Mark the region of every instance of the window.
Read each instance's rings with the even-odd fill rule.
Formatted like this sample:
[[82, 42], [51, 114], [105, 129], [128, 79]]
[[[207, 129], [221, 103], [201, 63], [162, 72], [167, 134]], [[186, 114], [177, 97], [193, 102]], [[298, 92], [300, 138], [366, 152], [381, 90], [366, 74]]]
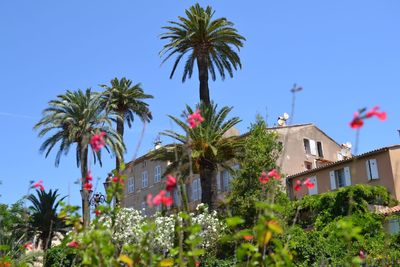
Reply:
[[376, 159], [368, 159], [366, 162], [366, 168], [368, 180], [380, 179], [379, 178], [377, 163]]
[[230, 184], [231, 176], [229, 172], [230, 171], [225, 170], [221, 172], [222, 180], [222, 191], [226, 192], [229, 191], [230, 187]]
[[400, 230], [399, 223], [400, 223], [399, 219], [390, 219], [388, 223], [389, 229], [389, 233], [393, 235], [394, 235], [400, 232]]
[[127, 187], [128, 193], [133, 193], [134, 191], [134, 177], [129, 177], [128, 180], [128, 185]]
[[157, 165], [154, 170], [154, 183], [157, 183], [161, 181], [161, 166], [159, 165]]
[[147, 171], [143, 171], [142, 174], [142, 188], [148, 187], [148, 173]]
[[174, 189], [173, 196], [174, 203], [176, 206], [180, 206], [180, 198], [179, 193], [180, 195], [179, 191], [180, 193], [180, 187], [179, 184], [175, 190]]
[[307, 170], [311, 170], [312, 168], [312, 163], [307, 161], [306, 162], [305, 160], [304, 165], [306, 169]]
[[322, 158], [324, 157], [323, 152], [322, 142], [317, 142], [317, 147], [318, 157]]
[[145, 168], [147, 166], [147, 162], [145, 161], [142, 162], [142, 167]]
[[350, 169], [349, 167], [345, 167], [345, 168], [335, 170], [330, 172], [330, 177], [331, 189], [334, 190], [338, 188], [351, 185], [351, 180]]
[[306, 154], [311, 154], [310, 141], [307, 139], [303, 139], [304, 145], [305, 150]]
[[191, 185], [192, 193], [192, 201], [201, 200], [201, 183], [199, 178], [192, 180], [192, 187]]

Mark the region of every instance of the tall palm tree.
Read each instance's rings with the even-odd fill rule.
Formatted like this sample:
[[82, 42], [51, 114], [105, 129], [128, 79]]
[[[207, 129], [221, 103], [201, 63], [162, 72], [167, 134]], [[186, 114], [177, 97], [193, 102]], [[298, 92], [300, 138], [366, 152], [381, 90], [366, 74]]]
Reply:
[[[62, 155], [68, 153], [72, 145], [76, 145], [76, 157], [77, 167], [80, 167], [81, 171], [82, 205], [84, 226], [87, 226], [90, 221], [89, 198], [89, 192], [84, 189], [85, 178], [88, 171], [88, 165], [89, 145], [91, 137], [95, 134], [101, 132], [105, 132], [105, 148], [109, 153], [112, 152], [117, 158], [121, 158], [125, 148], [121, 138], [112, 128], [112, 122], [106, 115], [101, 107], [101, 95], [97, 93], [93, 93], [89, 88], [85, 92], [81, 90], [75, 91], [68, 91], [64, 94], [49, 102], [49, 107], [44, 110], [43, 117], [34, 127], [36, 130], [40, 128], [39, 137], [42, 137], [47, 134], [52, 134], [49, 138], [44, 141], [40, 148], [40, 152], [45, 152], [45, 157], [47, 157], [53, 148], [59, 143], [58, 151], [56, 155], [55, 165], [58, 166]], [[98, 160], [102, 166], [101, 151], [97, 151], [92, 150], [94, 164]]]
[[[233, 107], [224, 107], [217, 111], [217, 105], [213, 103], [209, 106], [204, 103], [200, 106], [204, 120], [200, 125], [195, 128], [190, 128], [185, 121], [173, 116], [169, 116], [184, 132], [183, 134], [168, 130], [161, 133], [178, 141], [177, 148], [178, 153], [184, 154], [185, 148], [190, 149], [190, 153], [192, 160], [194, 173], [199, 173], [202, 190], [202, 202], [207, 204], [211, 210], [217, 208], [217, 182], [218, 166], [231, 169], [226, 163], [237, 156], [241, 149], [243, 142], [234, 136], [228, 136], [228, 131], [241, 121], [237, 116], [227, 120], [227, 116]], [[193, 110], [187, 105], [186, 110], [187, 114], [192, 114]], [[174, 163], [177, 167], [179, 164]], [[168, 151], [172, 151], [169, 147]]]
[[200, 83], [200, 100], [210, 106], [210, 101], [208, 81], [209, 72], [213, 81], [216, 79], [216, 68], [222, 79], [225, 79], [225, 71], [227, 71], [230, 77], [233, 77], [233, 69], [241, 68], [241, 61], [233, 46], [238, 50], [243, 46], [244, 37], [237, 33], [233, 23], [224, 18], [213, 19], [214, 11], [209, 5], [205, 10], [198, 3], [185, 11], [187, 18], [178, 16], [178, 22], [173, 21], [169, 21], [170, 25], [162, 28], [168, 31], [163, 33], [160, 38], [168, 40], [170, 42], [164, 46], [160, 54], [165, 57], [163, 63], [175, 54], [176, 58], [170, 76], [171, 79], [175, 72], [177, 66], [185, 54], [189, 53], [184, 68], [182, 79], [183, 82], [192, 76], [194, 63], [197, 63], [198, 74]]
[[[152, 95], [145, 94], [140, 83], [132, 85], [132, 81], [123, 77], [119, 81], [117, 77], [110, 81], [111, 86], [105, 85], [100, 85], [106, 90], [102, 95], [102, 104], [107, 113], [110, 112], [117, 115], [116, 120], [116, 130], [123, 140], [124, 130], [124, 122], [126, 121], [129, 128], [131, 128], [135, 115], [143, 122], [150, 122], [152, 119], [152, 115], [148, 107], [148, 104], [141, 100], [154, 98]], [[123, 156], [120, 160], [117, 156], [116, 161], [116, 169], [119, 170], [120, 164], [123, 160]]]
[[60, 194], [57, 194], [58, 190], [46, 192], [44, 191], [36, 190], [37, 196], [32, 194], [27, 197], [33, 203], [29, 208], [31, 212], [31, 218], [29, 224], [30, 232], [37, 234], [41, 242], [41, 246], [43, 250], [48, 250], [51, 246], [51, 241], [54, 237], [57, 232], [62, 233], [66, 233], [66, 226], [64, 221], [58, 217], [57, 213], [57, 209], [60, 203], [65, 197], [57, 200]]

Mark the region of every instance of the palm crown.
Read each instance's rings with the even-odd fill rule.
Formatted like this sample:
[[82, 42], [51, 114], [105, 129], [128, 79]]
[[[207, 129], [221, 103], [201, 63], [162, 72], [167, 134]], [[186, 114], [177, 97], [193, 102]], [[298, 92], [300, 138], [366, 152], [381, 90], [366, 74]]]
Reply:
[[[46, 158], [58, 142], [59, 146], [55, 162], [56, 166], [58, 165], [62, 154], [67, 154], [73, 144], [76, 144], [76, 157], [78, 167], [81, 159], [81, 150], [87, 148], [92, 135], [101, 131], [106, 133], [105, 146], [106, 150], [113, 153], [120, 158], [125, 148], [119, 135], [111, 128], [111, 120], [104, 114], [100, 104], [100, 95], [88, 89], [84, 92], [82, 90], [74, 91], [68, 91], [63, 95], [59, 95], [56, 100], [49, 101], [49, 107], [44, 110], [42, 119], [34, 126], [35, 130], [40, 128], [39, 136], [42, 137], [50, 132], [54, 132], [40, 147], [40, 152], [45, 152]], [[98, 159], [101, 165], [101, 151], [97, 152], [93, 151], [94, 160]]]
[[57, 199], [59, 195], [57, 193], [58, 190], [46, 192], [37, 190], [37, 196], [33, 195], [29, 195], [28, 200], [30, 200], [32, 204], [30, 207], [31, 214], [31, 220], [29, 224], [30, 230], [34, 232], [39, 234], [39, 238], [42, 242], [42, 248], [45, 249], [49, 248], [51, 245], [51, 241], [56, 232], [66, 233], [66, 226], [64, 221], [57, 216], [57, 209], [60, 203], [65, 197], [58, 200]]
[[[217, 195], [216, 184], [218, 166], [231, 169], [226, 163], [237, 156], [240, 151], [243, 142], [235, 136], [229, 136], [229, 130], [233, 128], [240, 120], [237, 116], [230, 119], [226, 119], [229, 113], [233, 109], [230, 107], [224, 107], [218, 111], [217, 105], [211, 103], [211, 106], [204, 104], [200, 105], [201, 114], [205, 120], [200, 125], [194, 128], [190, 128], [186, 122], [172, 116], [169, 117], [184, 130], [184, 134], [168, 130], [162, 133], [180, 142], [175, 147], [175, 151], [183, 161], [179, 163], [173, 160], [173, 154], [174, 150], [169, 146], [164, 148], [159, 151], [159, 159], [165, 158], [173, 162], [168, 170], [173, 168], [185, 174], [191, 166], [193, 171], [200, 174], [201, 185], [202, 189], [202, 202], [208, 204], [210, 209], [216, 208]], [[192, 164], [189, 164], [185, 153], [189, 148]], [[193, 110], [188, 105], [185, 111], [189, 114], [193, 114]], [[176, 169], [180, 166], [183, 169]]]
[[103, 93], [102, 98], [103, 105], [107, 112], [112, 112], [120, 115], [128, 124], [129, 128], [131, 127], [134, 120], [135, 115], [139, 117], [143, 122], [148, 122], [152, 119], [152, 115], [150, 111], [146, 102], [142, 101], [144, 99], [150, 99], [154, 96], [147, 94], [145, 94], [140, 83], [132, 85], [132, 81], [124, 77], [121, 79], [115, 78], [110, 82], [112, 86], [105, 85], [101, 85], [106, 91]]
[[233, 78], [233, 70], [241, 67], [241, 62], [237, 52], [232, 48], [235, 47], [238, 51], [243, 45], [244, 37], [237, 33], [233, 23], [224, 18], [213, 19], [214, 12], [209, 5], [205, 10], [198, 3], [185, 11], [187, 18], [182, 17], [178, 17], [179, 22], [169, 21], [170, 25], [162, 28], [168, 31], [161, 35], [161, 39], [169, 40], [168, 44], [164, 45], [160, 55], [165, 56], [163, 63], [173, 55], [177, 55], [170, 76], [172, 78], [179, 63], [184, 56], [188, 54], [185, 64], [182, 79], [183, 82], [192, 76], [194, 63], [197, 61], [200, 84], [200, 98], [205, 104], [210, 104], [208, 88], [208, 73], [210, 73], [212, 80], [216, 80], [216, 69], [223, 80], [225, 77], [225, 70]]

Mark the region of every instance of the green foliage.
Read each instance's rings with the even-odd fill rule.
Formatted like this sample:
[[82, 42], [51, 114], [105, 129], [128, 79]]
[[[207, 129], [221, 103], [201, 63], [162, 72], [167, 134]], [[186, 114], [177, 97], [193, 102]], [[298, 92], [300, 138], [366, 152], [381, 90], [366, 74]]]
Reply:
[[64, 244], [57, 246], [51, 248], [46, 251], [44, 263], [44, 267], [69, 267], [74, 266], [73, 262], [76, 262], [76, 256], [73, 250], [74, 249], [69, 248]]
[[234, 215], [238, 215], [246, 219], [246, 227], [254, 224], [257, 215], [255, 205], [261, 200], [265, 200], [269, 195], [274, 195], [275, 200], [282, 204], [290, 205], [289, 201], [285, 194], [281, 191], [280, 181], [271, 180], [265, 185], [260, 183], [259, 178], [263, 171], [267, 172], [277, 167], [276, 164], [282, 146], [277, 141], [277, 134], [273, 132], [267, 131], [267, 125], [261, 116], [257, 116], [255, 123], [250, 126], [250, 130], [244, 141], [244, 148], [242, 153], [240, 153], [238, 158], [241, 169], [234, 172], [234, 178], [231, 183], [231, 191], [228, 197], [229, 207]]
[[332, 221], [336, 218], [359, 213], [363, 214], [368, 212], [368, 205], [394, 205], [397, 201], [393, 199], [386, 188], [379, 186], [360, 185], [362, 184], [340, 188], [339, 190], [322, 194], [310, 196], [306, 196], [299, 201], [295, 202], [295, 206], [299, 209], [299, 214], [298, 223], [304, 227], [307, 227], [312, 225], [318, 228], [323, 227], [328, 223]]
[[29, 237], [26, 227], [29, 217], [28, 210], [23, 207], [23, 201], [21, 200], [10, 206], [4, 204], [0, 204], [0, 257], [8, 256], [14, 258], [18, 258], [23, 253], [22, 247], [27, 241]]

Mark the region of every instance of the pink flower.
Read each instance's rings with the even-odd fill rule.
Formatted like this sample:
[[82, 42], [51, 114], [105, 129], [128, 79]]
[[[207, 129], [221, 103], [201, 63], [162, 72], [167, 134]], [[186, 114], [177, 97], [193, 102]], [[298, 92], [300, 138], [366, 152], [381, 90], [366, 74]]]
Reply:
[[259, 178], [260, 183], [264, 184], [268, 183], [269, 179], [268, 174], [267, 176], [266, 171], [265, 173], [264, 170]]
[[247, 241], [249, 241], [253, 239], [253, 236], [251, 235], [246, 235], [242, 237]]
[[312, 182], [311, 182], [310, 178], [308, 178], [303, 182], [303, 186], [304, 184], [307, 188], [311, 189], [314, 188], [315, 184]]
[[96, 152], [100, 151], [101, 149], [105, 144], [104, 137], [107, 134], [104, 132], [100, 132], [100, 134], [96, 134], [92, 136], [90, 143], [92, 147], [92, 149]]
[[153, 198], [152, 194], [148, 194], [146, 197], [146, 202], [148, 206], [148, 207], [152, 208], [153, 206]]
[[273, 177], [277, 180], [279, 180], [281, 177], [279, 173], [276, 169], [272, 169], [272, 170], [268, 172], [268, 177]]
[[88, 171], [86, 177], [85, 176], [86, 182], [88, 182], [93, 180], [93, 177], [91, 171]]
[[84, 183], [84, 187], [83, 185], [84, 190], [88, 191], [92, 190], [93, 185], [89, 182]]
[[29, 242], [23, 245], [23, 246], [26, 250], [31, 251], [33, 250], [33, 243], [31, 242]]
[[360, 259], [364, 260], [366, 256], [365, 257], [365, 252], [362, 250], [360, 250], [359, 255]]
[[172, 192], [174, 188], [175, 188], [177, 183], [177, 179], [173, 176], [172, 175], [168, 175], [167, 177], [166, 184], [166, 190], [170, 192], [171, 190]]
[[167, 192], [165, 190], [161, 190], [153, 199], [153, 203], [154, 205], [158, 205], [162, 204], [166, 206], [171, 206], [173, 204], [173, 200], [172, 197], [167, 197], [166, 194]]
[[67, 246], [71, 248], [78, 248], [79, 247], [79, 243], [78, 242], [74, 240], [75, 241], [73, 241], [69, 243], [68, 244]]
[[350, 127], [354, 129], [356, 129], [361, 128], [364, 124], [364, 123], [363, 119], [359, 117], [359, 113], [357, 112], [354, 113], [354, 117], [353, 119], [350, 123]]
[[297, 191], [300, 191], [301, 190], [301, 186], [302, 184], [300, 180], [296, 180], [296, 184], [294, 188], [296, 192]]
[[386, 112], [379, 112], [378, 109], [379, 111], [379, 106], [375, 106], [366, 113], [366, 118], [371, 118], [369, 117], [375, 116], [379, 119], [383, 121], [386, 120], [387, 116]]
[[201, 116], [200, 111], [201, 110], [196, 110], [195, 112], [188, 116], [188, 119], [189, 127], [192, 128], [192, 129], [197, 127], [200, 123], [204, 121], [204, 118]]
[[32, 188], [40, 188], [41, 191], [44, 191], [43, 181], [41, 180], [38, 181], [32, 185]]

